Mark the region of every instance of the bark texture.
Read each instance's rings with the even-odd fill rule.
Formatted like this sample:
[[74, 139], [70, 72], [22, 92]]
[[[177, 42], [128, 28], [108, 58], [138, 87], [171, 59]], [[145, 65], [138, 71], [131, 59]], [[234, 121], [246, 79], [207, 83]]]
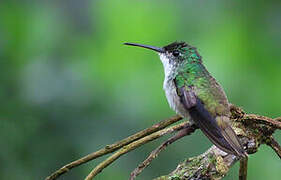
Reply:
[[[202, 154], [198, 156], [190, 158], [179, 164], [175, 170], [169, 174], [157, 178], [154, 180], [218, 180], [223, 178], [228, 172], [232, 165], [236, 163], [239, 159], [233, 155], [228, 154], [222, 151], [215, 146], [212, 147]], [[232, 111], [232, 115], [231, 119], [233, 128], [239, 137], [249, 155], [257, 152], [261, 144], [266, 144], [270, 146], [276, 153], [280, 158], [280, 147], [274, 139], [272, 135], [276, 129], [281, 129], [281, 122], [279, 118], [273, 119], [266, 117], [253, 114], [245, 114], [243, 110], [237, 107], [232, 106], [231, 111]]]

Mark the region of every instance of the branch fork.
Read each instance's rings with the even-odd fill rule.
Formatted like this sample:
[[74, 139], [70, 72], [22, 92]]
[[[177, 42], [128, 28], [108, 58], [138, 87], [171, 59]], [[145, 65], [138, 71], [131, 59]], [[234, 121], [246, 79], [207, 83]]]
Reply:
[[[159, 154], [159, 153], [167, 148], [166, 147], [179, 139], [192, 133], [198, 128], [194, 125], [192, 125], [187, 121], [171, 126], [169, 126], [182, 120], [181, 116], [175, 116], [160, 122], [150, 127], [113, 144], [105, 146], [104, 148], [85, 156], [62, 167], [46, 178], [45, 180], [54, 180], [63, 174], [78, 166], [110, 153], [114, 153], [113, 154], [94, 168], [84, 180], [91, 180], [105, 168], [123, 155], [133, 150], [138, 147], [169, 133], [178, 132], [176, 134], [163, 143], [157, 148], [151, 152], [149, 156], [131, 173], [130, 180], [134, 180]], [[247, 158], [239, 159], [235, 156], [222, 151], [215, 146], [213, 146], [204, 153], [198, 156], [190, 158], [179, 164], [174, 171], [167, 175], [156, 178], [155, 180], [168, 180], [172, 179], [183, 180], [189, 180], [214, 179], [218, 180], [222, 178], [226, 175], [233, 164], [240, 160], [239, 180], [246, 180], [247, 176], [247, 166], [248, 160]], [[281, 148], [277, 141], [273, 137], [274, 132], [281, 129], [281, 117], [273, 119], [268, 117], [251, 114], [246, 114], [242, 109], [232, 105], [231, 108], [232, 115], [230, 119], [234, 130], [238, 135], [248, 154], [252, 154], [257, 152], [261, 144], [265, 144], [272, 148], [281, 160]]]

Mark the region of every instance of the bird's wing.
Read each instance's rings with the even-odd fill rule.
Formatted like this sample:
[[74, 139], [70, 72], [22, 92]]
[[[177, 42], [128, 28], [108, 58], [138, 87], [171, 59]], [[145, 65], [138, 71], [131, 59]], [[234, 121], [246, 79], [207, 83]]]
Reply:
[[224, 116], [220, 117], [214, 118], [204, 106], [203, 102], [196, 95], [194, 91], [191, 86], [182, 85], [180, 88], [175, 81], [175, 84], [177, 88], [177, 92], [183, 105], [184, 105], [185, 109], [189, 111], [190, 115], [195, 123], [210, 140], [218, 147], [222, 150], [228, 153], [244, 157], [245, 153], [235, 133], [227, 121], [227, 117]]

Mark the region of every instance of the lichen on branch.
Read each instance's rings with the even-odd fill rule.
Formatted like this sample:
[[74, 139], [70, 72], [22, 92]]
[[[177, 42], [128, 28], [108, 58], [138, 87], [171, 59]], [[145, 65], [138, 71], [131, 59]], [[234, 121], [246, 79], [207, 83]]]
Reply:
[[[46, 178], [46, 180], [54, 180], [63, 174], [68, 172], [72, 169], [107, 154], [113, 153], [111, 156], [99, 164], [94, 168], [86, 178], [87, 180], [91, 180], [105, 168], [123, 155], [133, 150], [138, 147], [169, 133], [173, 133], [179, 131], [176, 135], [166, 141], [154, 151], [148, 157], [131, 175], [131, 179], [133, 179], [142, 172], [142, 170], [148, 166], [152, 160], [156, 158], [158, 154], [174, 141], [187, 135], [189, 135], [196, 130], [196, 127], [192, 125], [187, 121], [174, 125], [172, 125], [183, 119], [179, 116], [175, 116], [155, 124], [155, 125], [139, 132], [113, 144], [105, 146], [105, 147], [99, 150], [70, 163], [62, 167]], [[251, 114], [246, 114], [242, 109], [232, 105], [231, 108], [232, 115], [230, 119], [234, 130], [239, 137], [245, 149], [249, 155], [257, 152], [261, 144], [265, 144], [271, 147], [281, 159], [281, 148], [277, 141], [274, 139], [273, 134], [277, 129], [281, 130], [281, 117], [273, 119], [268, 117]], [[156, 180], [218, 180], [224, 177], [228, 172], [232, 165], [236, 163], [239, 159], [235, 156], [222, 151], [215, 146], [213, 146], [204, 153], [195, 157], [190, 158], [179, 164], [175, 170], [169, 174], [156, 178]], [[239, 180], [245, 180], [247, 175], [247, 160], [247, 159], [240, 160]]]
[[[180, 163], [174, 171], [167, 175], [161, 176], [155, 179], [156, 180], [218, 180], [223, 178], [228, 172], [232, 165], [236, 163], [239, 159], [233, 155], [225, 153], [219, 149], [215, 146], [213, 146], [204, 153], [198, 156], [190, 158]], [[266, 117], [253, 114], [247, 114], [240, 108], [232, 106], [231, 110], [232, 114], [231, 120], [233, 124], [233, 128], [238, 135], [245, 148], [248, 154], [252, 154], [257, 152], [261, 144], [266, 144], [270, 146], [276, 153], [281, 159], [281, 150], [280, 145], [276, 142], [272, 136], [276, 129], [281, 129], [281, 123], [279, 120], [279, 118], [273, 119]], [[247, 172], [243, 172], [243, 168], [241, 172], [247, 174]], [[247, 161], [244, 163], [247, 164]], [[242, 160], [240, 163], [244, 161]]]

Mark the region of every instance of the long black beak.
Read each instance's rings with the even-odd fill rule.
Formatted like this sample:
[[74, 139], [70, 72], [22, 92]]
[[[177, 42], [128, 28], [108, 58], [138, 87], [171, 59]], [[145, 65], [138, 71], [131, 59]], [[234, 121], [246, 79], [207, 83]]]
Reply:
[[160, 53], [164, 53], [165, 52], [163, 48], [156, 47], [148, 45], [139, 44], [135, 43], [124, 43], [124, 45], [135, 46], [144, 48], [152, 50]]

